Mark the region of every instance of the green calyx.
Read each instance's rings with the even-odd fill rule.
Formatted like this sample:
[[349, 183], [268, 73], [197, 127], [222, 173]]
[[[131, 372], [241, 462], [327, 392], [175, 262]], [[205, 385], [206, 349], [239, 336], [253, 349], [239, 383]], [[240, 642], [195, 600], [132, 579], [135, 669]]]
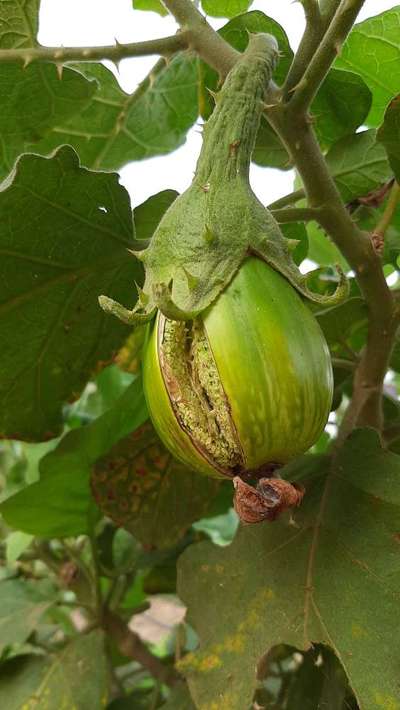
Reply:
[[144, 287], [134, 311], [130, 311], [105, 296], [99, 298], [103, 309], [131, 325], [150, 320], [158, 309], [168, 318], [176, 320], [191, 320], [207, 308], [229, 284], [245, 259], [252, 254], [265, 261], [278, 271], [304, 296], [317, 303], [332, 305], [344, 299], [348, 293], [347, 281], [342, 271], [338, 268], [339, 280], [335, 293], [329, 296], [314, 293], [308, 287], [309, 276], [301, 274], [291, 255], [293, 244], [283, 236], [278, 224], [270, 213], [255, 196], [249, 184], [249, 167], [264, 104], [265, 93], [278, 57], [278, 48], [275, 38], [265, 34], [251, 35], [248, 47], [229, 74], [219, 95], [213, 114], [204, 128], [204, 140], [193, 183], [168, 209], [155, 232], [149, 246], [135, 255], [144, 263], [146, 274]]

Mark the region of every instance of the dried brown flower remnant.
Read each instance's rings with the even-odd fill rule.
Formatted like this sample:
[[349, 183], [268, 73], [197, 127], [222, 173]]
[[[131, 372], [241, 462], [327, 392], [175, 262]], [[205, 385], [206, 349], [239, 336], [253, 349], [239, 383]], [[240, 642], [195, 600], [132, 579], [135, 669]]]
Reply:
[[304, 494], [304, 488], [296, 486], [282, 479], [274, 478], [263, 478], [259, 480], [255, 488], [246, 483], [239, 477], [234, 477], [233, 482], [235, 488], [234, 505], [236, 511], [240, 519], [244, 523], [251, 524], [261, 522], [265, 520], [274, 521], [282, 511], [288, 508], [297, 506], [300, 504]]

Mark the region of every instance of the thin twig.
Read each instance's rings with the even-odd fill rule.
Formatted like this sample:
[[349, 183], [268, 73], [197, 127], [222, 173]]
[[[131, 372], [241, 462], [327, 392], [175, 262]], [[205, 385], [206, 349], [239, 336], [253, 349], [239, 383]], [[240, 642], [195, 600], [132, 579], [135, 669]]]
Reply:
[[0, 62], [20, 62], [25, 66], [36, 60], [53, 62], [57, 64], [72, 61], [91, 61], [108, 60], [117, 63], [126, 58], [155, 55], [169, 56], [173, 53], [188, 48], [188, 35], [184, 32], [179, 32], [173, 36], [127, 44], [117, 43], [111, 46], [87, 47], [45, 47], [41, 46], [21, 49], [0, 49]]
[[271, 210], [272, 214], [276, 220], [280, 223], [286, 223], [302, 221], [306, 222], [314, 220], [318, 220], [319, 210], [314, 208], [301, 208], [289, 207], [291, 208], [286, 208]]
[[317, 0], [302, 0], [302, 3], [306, 18], [306, 26], [299, 46], [293, 60], [285, 81], [282, 92], [284, 101], [286, 101], [300, 80], [314, 53], [323, 35], [325, 27], [322, 20]]
[[387, 230], [390, 225], [400, 201], [400, 188], [399, 183], [395, 182], [392, 187], [389, 196], [385, 209], [381, 218], [377, 224], [374, 230], [374, 234], [381, 236], [383, 239]]
[[296, 203], [301, 200], [305, 198], [305, 192], [303, 188], [297, 190], [282, 197], [273, 202], [268, 205], [268, 209], [271, 211], [277, 210], [288, 206]]
[[321, 40], [293, 94], [289, 104], [293, 112], [299, 113], [307, 110], [336, 57], [340, 52], [343, 44], [354, 23], [357, 16], [365, 1], [366, 0], [342, 0], [340, 5], [325, 34]]
[[137, 634], [133, 632], [121, 618], [108, 610], [104, 610], [102, 625], [104, 629], [114, 640], [120, 652], [123, 655], [136, 661], [142, 666], [147, 669], [154, 678], [170, 686], [174, 685], [179, 681], [180, 677], [174, 669], [163, 664], [161, 660], [152, 654], [141, 640]]

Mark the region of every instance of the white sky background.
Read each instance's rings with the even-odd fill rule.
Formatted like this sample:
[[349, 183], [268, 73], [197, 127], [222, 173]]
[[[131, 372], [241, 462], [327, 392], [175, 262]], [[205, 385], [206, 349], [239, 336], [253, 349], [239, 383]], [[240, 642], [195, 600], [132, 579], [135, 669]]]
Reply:
[[[163, 18], [152, 12], [133, 11], [131, 0], [42, 0], [41, 5], [39, 40], [43, 45], [54, 46], [58, 45], [71, 46], [113, 45], [115, 37], [123, 43], [139, 41], [174, 34], [176, 30], [176, 22], [170, 17]], [[139, 204], [152, 195], [163, 189], [172, 188], [181, 193], [190, 184], [201, 145], [201, 136], [195, 125], [188, 135], [186, 143], [174, 153], [131, 163], [121, 170], [121, 182], [128, 189], [133, 206]], [[304, 27], [304, 15], [300, 3], [292, 0], [256, 0], [250, 10], [260, 10], [280, 23], [288, 35], [292, 48], [296, 49]], [[251, 169], [251, 185], [261, 201], [266, 204], [291, 191], [293, 180], [293, 171], [285, 172], [253, 165]], [[120, 65], [118, 78], [123, 89], [130, 93], [146, 75], [158, 57], [126, 59]], [[366, 0], [358, 20], [377, 14], [395, 6], [398, 2], [391, 0]], [[209, 18], [210, 23], [217, 29], [226, 23], [226, 19]]]

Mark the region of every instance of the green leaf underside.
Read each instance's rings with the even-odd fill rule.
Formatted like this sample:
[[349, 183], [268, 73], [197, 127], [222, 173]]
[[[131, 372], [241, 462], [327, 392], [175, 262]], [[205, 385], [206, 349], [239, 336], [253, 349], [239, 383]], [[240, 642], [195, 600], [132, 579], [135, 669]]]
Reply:
[[12, 710], [34, 710], [38, 708], [42, 710], [77, 710], [100, 709], [106, 706], [109, 693], [109, 680], [106, 657], [104, 649], [104, 633], [97, 630], [87, 634], [83, 634], [67, 644], [63, 649], [51, 655], [45, 656], [28, 655], [18, 656], [4, 663], [0, 669], [0, 706]]
[[131, 161], [171, 152], [184, 143], [186, 134], [197, 118], [197, 60], [182, 53], [157, 71], [152, 79], [140, 87], [136, 93], [126, 94], [120, 87], [112, 72], [97, 62], [72, 65], [89, 80], [96, 80], [98, 88], [86, 108], [70, 120], [63, 120], [42, 140], [32, 144], [31, 149], [43, 155], [64, 143], [72, 145], [78, 153], [81, 161], [85, 166], [95, 169], [116, 170]]
[[22, 157], [10, 179], [3, 183], [0, 193], [0, 280], [2, 284], [0, 307], [0, 339], [3, 344], [0, 371], [0, 434], [10, 438], [39, 440], [58, 435], [62, 423], [61, 410], [63, 402], [77, 396], [92, 371], [111, 358], [126, 336], [126, 329], [114, 320], [106, 319], [96, 300], [102, 291], [113, 292], [120, 298], [133, 300], [134, 282], [142, 280], [142, 268], [133, 257], [128, 257], [127, 251], [132, 245], [132, 221], [128, 195], [115, 174], [93, 173], [79, 167], [77, 156], [71, 148], [63, 147], [50, 159], [27, 155]]
[[365, 21], [355, 25], [341, 51], [340, 55], [335, 62], [335, 66], [353, 71], [362, 77], [371, 90], [373, 97], [373, 103], [366, 121], [367, 125], [377, 126], [381, 123], [386, 106], [393, 97], [400, 92], [400, 74], [398, 70], [400, 59], [400, 6], [395, 7]]
[[0, 93], [2, 97], [2, 110], [0, 114], [0, 179], [9, 173], [17, 157], [23, 152], [43, 152], [35, 150], [36, 144], [62, 121], [68, 120], [83, 111], [91, 100], [97, 89], [97, 84], [94, 80], [89, 81], [80, 73], [69, 68], [65, 68], [60, 80], [55, 65], [50, 63], [34, 63], [25, 68], [20, 64], [6, 63], [2, 62], [0, 66]]
[[20, 644], [25, 642], [32, 632], [37, 627], [44, 612], [48, 609], [52, 601], [41, 596], [36, 584], [20, 579], [8, 579], [0, 582], [0, 596], [1, 600], [0, 611], [0, 655], [5, 647], [12, 644]]
[[207, 513], [219, 487], [219, 482], [211, 478], [201, 476], [175, 460], [161, 443], [152, 426], [149, 423], [129, 437], [120, 441], [108, 452], [107, 456], [97, 462], [92, 475], [92, 485], [96, 500], [101, 510], [117, 524], [127, 529], [144, 544], [160, 548], [169, 547], [177, 543], [190, 525]]
[[376, 131], [371, 129], [340, 139], [328, 152], [326, 158], [328, 166], [343, 199], [347, 203], [358, 197], [367, 195], [371, 191], [380, 186], [392, 177], [392, 171], [383, 145], [376, 141]]
[[36, 37], [38, 29], [39, 11], [40, 0], [5, 0], [0, 5], [0, 48], [2, 49], [34, 47], [37, 44]]
[[[255, 667], [261, 655], [279, 642], [306, 649], [311, 642], [323, 642], [334, 649], [344, 667], [361, 706], [365, 710], [379, 707], [396, 710], [400, 707], [397, 680], [397, 659], [400, 652], [400, 635], [393, 622], [399, 611], [399, 494], [400, 456], [381, 449], [377, 435], [371, 430], [355, 430], [330, 471], [326, 457], [310, 480], [304, 479], [306, 495], [300, 510], [295, 513], [295, 526], [282, 522], [241, 528], [236, 538], [228, 548], [218, 549], [208, 542], [192, 546], [181, 557], [178, 579], [178, 593], [189, 609], [188, 621], [200, 635], [200, 650], [186, 657], [179, 665], [186, 675], [198, 710], [214, 707], [240, 710], [251, 702], [255, 683]], [[377, 476], [376, 471], [384, 472], [385, 476]]]
[[[55, 64], [47, 63], [34, 63], [25, 67], [20, 63], [6, 63], [2, 62], [0, 66], [0, 92], [2, 99], [2, 109], [0, 115], [0, 179], [10, 171], [17, 157], [42, 138], [60, 122], [67, 120], [79, 113], [86, 107], [97, 88], [96, 82], [87, 80], [82, 74], [65, 67], [60, 80]], [[39, 0], [26, 0], [22, 2], [15, 0], [9, 0], [0, 4], [0, 49], [34, 47], [37, 39]]]
[[400, 182], [400, 95], [393, 99], [386, 110], [383, 123], [378, 132], [377, 138], [385, 147], [391, 167], [395, 175], [397, 182]]
[[41, 477], [39, 481], [30, 485], [0, 504], [0, 512], [9, 525], [23, 531], [44, 537], [63, 537], [89, 533], [95, 507], [91, 494], [89, 481], [91, 468], [97, 458], [101, 457], [120, 439], [140, 426], [148, 417], [140, 379], [136, 379], [113, 406], [92, 423], [71, 431], [61, 440], [56, 449], [42, 459], [40, 463]]

